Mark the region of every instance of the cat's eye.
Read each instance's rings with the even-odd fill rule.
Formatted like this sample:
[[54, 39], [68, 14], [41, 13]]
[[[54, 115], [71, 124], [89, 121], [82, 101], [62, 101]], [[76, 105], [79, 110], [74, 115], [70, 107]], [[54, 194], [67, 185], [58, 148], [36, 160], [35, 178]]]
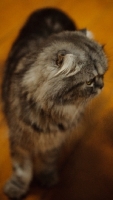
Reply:
[[93, 82], [93, 80], [88, 80], [90, 81], [86, 81], [86, 84], [90, 86]]

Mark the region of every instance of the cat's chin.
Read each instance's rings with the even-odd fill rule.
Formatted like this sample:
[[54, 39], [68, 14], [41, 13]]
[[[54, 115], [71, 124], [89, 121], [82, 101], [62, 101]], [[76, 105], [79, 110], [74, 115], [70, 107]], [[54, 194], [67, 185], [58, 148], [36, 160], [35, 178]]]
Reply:
[[102, 91], [103, 90], [99, 89], [97, 91], [97, 95], [99, 95]]
[[92, 95], [88, 98], [91, 99], [97, 96], [101, 93], [101, 91], [103, 90], [99, 89], [97, 90], [91, 94]]

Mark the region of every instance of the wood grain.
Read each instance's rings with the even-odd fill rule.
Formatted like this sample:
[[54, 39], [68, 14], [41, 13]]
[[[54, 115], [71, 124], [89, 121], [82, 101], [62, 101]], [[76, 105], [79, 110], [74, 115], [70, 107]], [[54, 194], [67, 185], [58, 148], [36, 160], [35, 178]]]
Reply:
[[[24, 199], [29, 200], [94, 200], [113, 200], [113, 66], [113, 0], [86, 0], [82, 1], [74, 0], [69, 0], [65, 1], [61, 0], [41, 0], [43, 1], [35, 0], [1, 0], [0, 3], [0, 85], [2, 81], [4, 64], [11, 45], [28, 16], [31, 12], [39, 8], [46, 7], [56, 7], [61, 9], [68, 13], [76, 22], [79, 28], [83, 28], [86, 27], [94, 33], [96, 40], [105, 45], [105, 48], [109, 63], [109, 69], [105, 77], [105, 86], [99, 97], [95, 98], [87, 108], [82, 125], [77, 131], [76, 129], [70, 140], [66, 144], [61, 157], [62, 166], [60, 170], [60, 181], [57, 186], [48, 190], [46, 189], [39, 188], [36, 184], [32, 185], [28, 196]], [[7, 198], [3, 193], [3, 186], [5, 182], [11, 174], [11, 163], [8, 138], [8, 130], [2, 111], [2, 103], [0, 103], [0, 148], [1, 152], [0, 157], [0, 200], [6, 200]], [[77, 134], [83, 135], [78, 143], [72, 142]], [[71, 151], [73, 148], [73, 154]]]

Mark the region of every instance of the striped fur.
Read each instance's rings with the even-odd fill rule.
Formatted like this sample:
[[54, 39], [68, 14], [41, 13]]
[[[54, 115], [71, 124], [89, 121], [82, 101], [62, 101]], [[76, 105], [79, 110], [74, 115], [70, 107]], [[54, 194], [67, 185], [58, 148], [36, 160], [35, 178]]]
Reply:
[[9, 128], [9, 133], [13, 170], [13, 174], [6, 184], [5, 189], [5, 193], [11, 198], [19, 198], [27, 192], [34, 173], [38, 178], [39, 183], [49, 187], [57, 183], [58, 179], [57, 170], [57, 161], [60, 149], [72, 130], [77, 126], [88, 100], [92, 98], [100, 92], [103, 86], [103, 77], [107, 69], [107, 61], [106, 56], [101, 46], [92, 39], [87, 37], [86, 31], [76, 31], [76, 27], [71, 19], [67, 15], [56, 9], [43, 9], [33, 13], [21, 31], [11, 50], [6, 64], [3, 85], [3, 92], [4, 110]]

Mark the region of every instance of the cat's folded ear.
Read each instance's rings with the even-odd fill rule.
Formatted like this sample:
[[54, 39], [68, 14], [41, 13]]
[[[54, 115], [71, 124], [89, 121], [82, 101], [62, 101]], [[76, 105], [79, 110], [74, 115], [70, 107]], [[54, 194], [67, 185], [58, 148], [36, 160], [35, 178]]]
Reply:
[[93, 39], [94, 37], [93, 33], [85, 28], [83, 29], [78, 30], [84, 34], [84, 35], [90, 39]]
[[59, 51], [57, 56], [57, 60], [56, 63], [59, 68], [59, 71], [54, 75], [56, 76], [61, 74], [66, 76], [65, 77], [73, 76], [74, 75], [79, 71], [80, 71], [80, 67], [78, 64], [77, 66], [76, 59], [75, 55], [67, 53], [65, 50], [61, 50], [63, 51]]

